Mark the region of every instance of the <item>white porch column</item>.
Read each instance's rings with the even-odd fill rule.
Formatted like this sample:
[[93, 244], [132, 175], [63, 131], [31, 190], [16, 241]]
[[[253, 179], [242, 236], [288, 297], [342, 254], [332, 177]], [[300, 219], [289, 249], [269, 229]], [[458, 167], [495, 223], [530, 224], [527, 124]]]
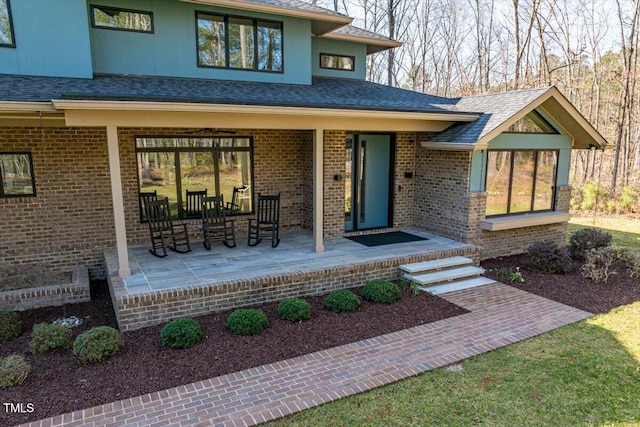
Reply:
[[129, 263], [124, 211], [123, 195], [122, 186], [119, 155], [117, 126], [106, 126], [107, 133], [108, 151], [113, 207], [118, 261], [119, 265], [118, 276], [123, 277], [131, 275], [131, 271]]
[[315, 129], [313, 135], [313, 213], [313, 230], [314, 252], [324, 252], [323, 234], [324, 198], [323, 200], [324, 169], [323, 164], [324, 158], [323, 154], [324, 142], [324, 129]]

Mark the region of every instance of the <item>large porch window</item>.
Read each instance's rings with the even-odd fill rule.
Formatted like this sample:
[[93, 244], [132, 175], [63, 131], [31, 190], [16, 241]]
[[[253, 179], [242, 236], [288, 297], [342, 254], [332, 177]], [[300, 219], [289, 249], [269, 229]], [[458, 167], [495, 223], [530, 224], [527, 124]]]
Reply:
[[142, 199], [150, 194], [161, 198], [168, 197], [172, 216], [177, 218], [200, 217], [187, 209], [187, 192], [206, 192], [207, 196], [222, 195], [229, 208], [228, 215], [252, 213], [252, 140], [248, 137], [208, 137], [136, 137], [136, 149], [138, 168], [139, 190], [142, 211]]
[[556, 182], [558, 154], [558, 150], [489, 150], [487, 160], [486, 183], [487, 199], [486, 216], [517, 214], [554, 210], [554, 193]]

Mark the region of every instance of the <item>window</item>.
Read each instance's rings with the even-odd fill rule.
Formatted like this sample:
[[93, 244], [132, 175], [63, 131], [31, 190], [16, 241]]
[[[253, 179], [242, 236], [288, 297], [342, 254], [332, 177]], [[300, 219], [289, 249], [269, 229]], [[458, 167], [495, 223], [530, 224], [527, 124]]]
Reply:
[[0, 0], [0, 47], [15, 47], [10, 5], [9, 0]]
[[320, 53], [320, 68], [353, 71], [355, 70], [355, 56], [348, 56]]
[[12, 197], [35, 196], [35, 185], [31, 153], [25, 152], [18, 152], [14, 153], [0, 153], [0, 197]]
[[[230, 210], [230, 214], [252, 213], [252, 140], [247, 137], [154, 137], [136, 137], [136, 148], [138, 167], [139, 189], [140, 193], [156, 193], [158, 198], [168, 197], [172, 215], [177, 218], [186, 218], [186, 191], [207, 191], [208, 196], [222, 195], [226, 203], [237, 202], [238, 206]], [[233, 200], [235, 187], [237, 200]]]
[[197, 34], [198, 66], [203, 67], [225, 68], [277, 72], [283, 72], [283, 62], [282, 23], [255, 19], [196, 12]]
[[554, 150], [537, 151], [529, 150], [513, 150], [509, 151], [489, 151], [487, 161], [486, 184], [487, 197], [486, 216], [526, 213], [540, 211], [549, 211], [554, 209], [554, 192], [556, 179], [558, 152]]
[[92, 27], [98, 28], [149, 33], [154, 33], [153, 24], [153, 16], [151, 12], [140, 11], [115, 8], [103, 6], [91, 6]]

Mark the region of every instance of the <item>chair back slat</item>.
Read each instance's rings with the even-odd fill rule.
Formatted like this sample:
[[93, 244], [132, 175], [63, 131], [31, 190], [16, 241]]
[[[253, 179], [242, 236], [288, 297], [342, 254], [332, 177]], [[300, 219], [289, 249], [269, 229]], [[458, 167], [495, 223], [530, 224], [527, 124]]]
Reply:
[[157, 200], [145, 200], [145, 210], [150, 229], [154, 231], [159, 230], [166, 230], [171, 229], [172, 225], [168, 198], [165, 198]]
[[145, 202], [148, 201], [153, 201], [157, 200], [157, 191], [154, 190], [153, 192], [140, 192], [139, 194], [140, 206], [140, 213], [141, 221], [146, 221], [147, 217], [145, 207]]
[[188, 218], [195, 218], [200, 217], [201, 213], [202, 205], [202, 198], [207, 196], [207, 189], [203, 190], [198, 190], [194, 191], [186, 190], [186, 199], [185, 216]]
[[205, 222], [213, 225], [218, 224], [223, 224], [226, 220], [223, 196], [218, 196], [206, 197], [206, 196], [202, 198], [202, 202], [201, 209], [203, 222]]
[[280, 201], [280, 195], [264, 195], [258, 194], [257, 219], [258, 223], [274, 223], [279, 221]]

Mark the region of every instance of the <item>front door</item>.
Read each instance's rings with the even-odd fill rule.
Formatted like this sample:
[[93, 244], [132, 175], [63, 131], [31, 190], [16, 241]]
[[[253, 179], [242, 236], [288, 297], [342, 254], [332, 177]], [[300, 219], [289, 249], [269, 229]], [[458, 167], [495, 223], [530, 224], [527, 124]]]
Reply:
[[346, 143], [345, 196], [345, 231], [351, 231], [386, 227], [390, 226], [392, 201], [391, 193], [392, 183], [392, 136], [387, 134], [356, 134], [347, 136]]

